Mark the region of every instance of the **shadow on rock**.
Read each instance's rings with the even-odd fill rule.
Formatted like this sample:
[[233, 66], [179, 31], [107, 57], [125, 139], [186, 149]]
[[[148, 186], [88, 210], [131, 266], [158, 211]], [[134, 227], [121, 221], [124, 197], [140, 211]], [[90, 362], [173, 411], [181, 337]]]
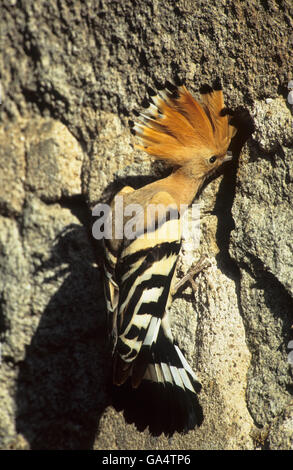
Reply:
[[[85, 229], [78, 225], [73, 225], [58, 237], [50, 258], [35, 273], [35, 279], [42, 278], [43, 288], [48, 289], [53, 286], [55, 292], [43, 313], [37, 329], [32, 338], [31, 344], [27, 347], [25, 359], [19, 366], [19, 372], [16, 397], [17, 411], [16, 427], [18, 432], [23, 434], [29, 442], [32, 449], [91, 449], [101, 414], [107, 405], [107, 392], [109, 355], [106, 331], [106, 312], [101, 287], [99, 269], [93, 265], [93, 255]], [[56, 291], [56, 285], [61, 286]]]

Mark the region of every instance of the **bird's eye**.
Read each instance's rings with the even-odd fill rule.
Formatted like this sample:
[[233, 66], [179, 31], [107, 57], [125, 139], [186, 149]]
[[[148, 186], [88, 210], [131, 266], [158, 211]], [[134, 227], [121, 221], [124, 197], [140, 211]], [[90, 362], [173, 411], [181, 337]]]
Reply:
[[214, 163], [216, 161], [217, 157], [215, 156], [211, 156], [213, 157], [210, 157], [209, 161], [210, 163]]

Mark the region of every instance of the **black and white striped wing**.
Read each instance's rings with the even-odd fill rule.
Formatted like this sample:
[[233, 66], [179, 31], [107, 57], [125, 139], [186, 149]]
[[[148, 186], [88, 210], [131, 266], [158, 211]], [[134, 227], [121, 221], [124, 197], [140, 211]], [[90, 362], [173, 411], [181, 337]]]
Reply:
[[119, 286], [118, 329], [118, 339], [116, 347], [116, 353], [119, 357], [118, 362], [124, 364], [120, 367], [116, 368], [115, 383], [124, 383], [126, 376], [131, 375], [133, 385], [137, 386], [143, 377], [147, 364], [143, 357], [157, 338], [162, 321], [167, 312], [166, 308], [169, 299], [172, 280], [174, 275], [178, 254], [180, 250], [180, 241], [162, 243], [148, 248], [143, 248], [133, 253], [126, 254], [120, 258], [117, 268], [117, 279]]
[[171, 284], [174, 276], [177, 260], [181, 245], [181, 230], [179, 214], [168, 193], [157, 193], [155, 201], [162, 201], [161, 206], [157, 205], [158, 210], [153, 212], [152, 217], [146, 218], [144, 210], [139, 214], [141, 221], [141, 229], [132, 240], [126, 239], [117, 261], [115, 273], [117, 285], [119, 286], [119, 298], [117, 324], [118, 338], [116, 349], [116, 365], [114, 377], [114, 382], [121, 385], [126, 379], [131, 374], [133, 386], [137, 386], [143, 377], [142, 357], [144, 348], [149, 348], [156, 340], [161, 322], [167, 311], [167, 305], [170, 300]]
[[[131, 406], [127, 408], [127, 395], [134, 393], [136, 406], [135, 417], [129, 419], [134, 422], [148, 420], [144, 423], [155, 433], [161, 431], [171, 435], [176, 430], [182, 431], [192, 428], [202, 421], [202, 413], [196, 395], [201, 386], [197, 378], [178, 347], [174, 343], [169, 324], [168, 309], [171, 299], [170, 293], [181, 243], [181, 232], [180, 221], [177, 211], [170, 211], [168, 220], [158, 221], [153, 238], [145, 233], [133, 240], [126, 243], [117, 260], [115, 277], [119, 290], [119, 297], [117, 319], [117, 330], [118, 336], [114, 359], [114, 385], [124, 385], [123, 391], [119, 386], [117, 408], [130, 410], [130, 417], [134, 411], [135, 405], [131, 399]], [[142, 407], [137, 408], [139, 402]]]

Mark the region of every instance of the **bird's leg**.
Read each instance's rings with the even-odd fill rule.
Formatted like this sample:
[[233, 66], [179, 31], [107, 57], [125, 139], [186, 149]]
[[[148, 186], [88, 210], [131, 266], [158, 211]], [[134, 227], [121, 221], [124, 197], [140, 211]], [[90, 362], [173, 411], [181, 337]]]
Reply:
[[179, 281], [175, 284], [172, 290], [172, 296], [176, 295], [177, 292], [183, 288], [185, 288], [185, 286], [189, 281], [191, 285], [194, 291], [195, 290], [197, 289], [194, 279], [194, 276], [198, 274], [204, 269], [209, 266], [210, 266], [210, 262], [205, 256], [201, 256], [201, 257], [197, 263], [193, 266], [191, 266], [189, 270], [185, 276]]

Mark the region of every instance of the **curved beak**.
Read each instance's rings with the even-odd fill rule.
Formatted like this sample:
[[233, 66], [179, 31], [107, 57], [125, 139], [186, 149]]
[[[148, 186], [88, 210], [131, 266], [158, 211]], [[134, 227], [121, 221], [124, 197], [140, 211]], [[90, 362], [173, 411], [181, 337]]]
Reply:
[[232, 158], [233, 156], [231, 151], [227, 151], [227, 152], [223, 160], [223, 162], [226, 162], [232, 160]]

